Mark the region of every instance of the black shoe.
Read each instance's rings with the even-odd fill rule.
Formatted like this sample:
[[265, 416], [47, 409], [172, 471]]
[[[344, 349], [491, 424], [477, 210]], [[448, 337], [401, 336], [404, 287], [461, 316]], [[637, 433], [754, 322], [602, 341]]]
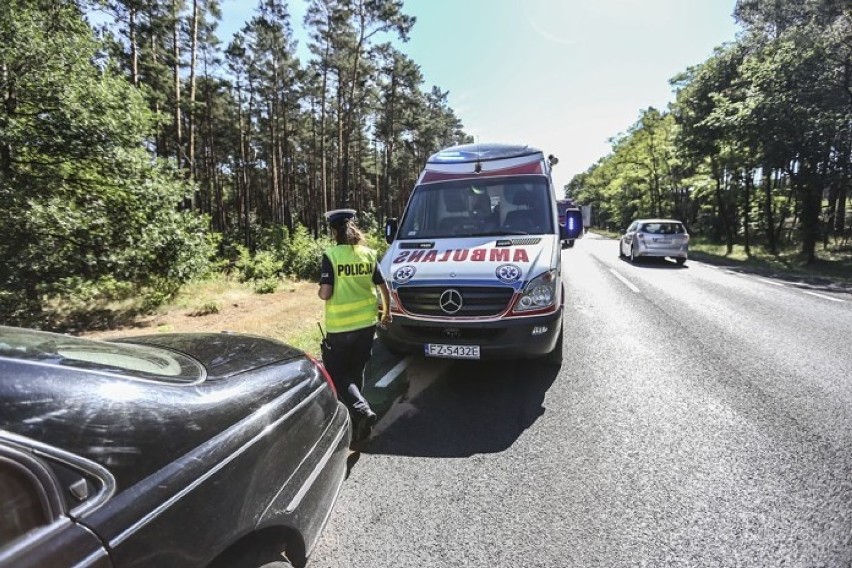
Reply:
[[356, 385], [353, 384], [348, 387], [348, 393], [350, 398], [352, 413], [360, 418], [364, 418], [372, 425], [378, 421], [378, 417], [372, 410], [367, 400], [362, 395]]
[[352, 437], [351, 441], [353, 445], [366, 441], [370, 436], [372, 432], [372, 425], [368, 417], [357, 416], [353, 416]]
[[371, 427], [377, 423], [379, 419], [376, 413], [369, 408], [365, 408], [362, 412], [359, 412], [359, 418], [366, 423]]

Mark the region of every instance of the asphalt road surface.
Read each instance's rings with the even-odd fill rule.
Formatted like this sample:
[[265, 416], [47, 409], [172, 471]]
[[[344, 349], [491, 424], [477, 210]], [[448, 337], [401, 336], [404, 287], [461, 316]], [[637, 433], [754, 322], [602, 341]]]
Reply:
[[632, 265], [618, 259], [617, 242], [591, 235], [563, 253], [566, 278], [565, 359], [561, 369], [520, 361], [475, 364], [417, 360], [400, 378], [405, 394], [391, 406], [364, 452], [352, 456], [353, 467], [331, 519], [308, 567], [587, 567], [640, 566], [847, 567], [852, 565], [852, 294], [827, 286], [809, 286], [750, 275], [691, 261], [681, 268], [669, 260]]

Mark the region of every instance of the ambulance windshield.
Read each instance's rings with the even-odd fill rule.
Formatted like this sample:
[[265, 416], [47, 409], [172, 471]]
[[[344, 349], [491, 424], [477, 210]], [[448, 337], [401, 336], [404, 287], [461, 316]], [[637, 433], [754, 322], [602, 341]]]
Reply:
[[546, 179], [541, 176], [514, 176], [510, 178], [487, 178], [445, 181], [416, 187], [397, 235], [401, 239], [444, 238], [479, 236], [525, 235], [549, 234], [554, 232], [552, 207]]

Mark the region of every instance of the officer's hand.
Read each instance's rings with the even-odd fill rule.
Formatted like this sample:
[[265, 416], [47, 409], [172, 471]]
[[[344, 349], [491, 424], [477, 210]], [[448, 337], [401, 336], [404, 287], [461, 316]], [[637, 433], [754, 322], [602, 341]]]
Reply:
[[391, 323], [392, 319], [392, 317], [390, 313], [387, 313], [383, 314], [379, 325], [383, 328], [387, 328], [387, 326]]

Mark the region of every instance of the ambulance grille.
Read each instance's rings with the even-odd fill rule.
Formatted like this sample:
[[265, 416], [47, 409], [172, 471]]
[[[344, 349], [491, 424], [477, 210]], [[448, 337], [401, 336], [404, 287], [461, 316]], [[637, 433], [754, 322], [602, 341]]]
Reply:
[[[448, 287], [444, 286], [436, 287], [405, 286], [397, 289], [399, 300], [406, 311], [415, 315], [447, 317], [482, 317], [495, 316], [505, 311], [514, 294], [514, 290], [509, 287], [472, 287], [468, 286]], [[448, 289], [454, 289], [461, 293], [462, 299], [462, 307], [457, 313], [449, 314], [441, 309], [440, 302], [441, 295]]]

